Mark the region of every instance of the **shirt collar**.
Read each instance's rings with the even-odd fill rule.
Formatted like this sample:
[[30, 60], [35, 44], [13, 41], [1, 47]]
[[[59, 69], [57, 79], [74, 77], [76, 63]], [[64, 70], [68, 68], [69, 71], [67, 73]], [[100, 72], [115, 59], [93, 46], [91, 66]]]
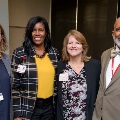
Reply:
[[120, 50], [116, 44], [116, 51], [120, 51]]

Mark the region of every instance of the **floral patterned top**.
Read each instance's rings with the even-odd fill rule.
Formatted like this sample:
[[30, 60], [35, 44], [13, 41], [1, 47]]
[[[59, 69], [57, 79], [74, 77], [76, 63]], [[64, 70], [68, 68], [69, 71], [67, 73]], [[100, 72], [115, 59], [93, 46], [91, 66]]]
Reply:
[[69, 77], [68, 80], [69, 81], [63, 81], [62, 86], [62, 93], [63, 109], [63, 116], [64, 120], [85, 120], [86, 118], [86, 114], [85, 116], [86, 110], [86, 105], [87, 91], [86, 76], [85, 74], [85, 70], [84, 66], [83, 68], [78, 75], [73, 69], [72, 69], [70, 65], [67, 64], [65, 70], [64, 68], [64, 73], [66, 73], [67, 72]]

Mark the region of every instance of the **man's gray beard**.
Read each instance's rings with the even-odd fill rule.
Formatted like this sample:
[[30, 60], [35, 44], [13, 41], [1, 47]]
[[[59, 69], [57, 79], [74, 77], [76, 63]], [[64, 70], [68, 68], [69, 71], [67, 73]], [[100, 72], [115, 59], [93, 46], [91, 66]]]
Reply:
[[117, 38], [113, 37], [114, 42], [120, 49], [120, 40]]

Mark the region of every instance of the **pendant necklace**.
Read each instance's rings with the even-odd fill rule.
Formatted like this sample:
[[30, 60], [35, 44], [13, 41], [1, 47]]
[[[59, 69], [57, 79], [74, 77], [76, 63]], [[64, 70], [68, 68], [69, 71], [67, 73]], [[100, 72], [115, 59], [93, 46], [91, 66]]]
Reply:
[[37, 54], [37, 52], [35, 52], [36, 56], [36, 57], [41, 59], [45, 57], [46, 53], [46, 51], [44, 51], [42, 55]]

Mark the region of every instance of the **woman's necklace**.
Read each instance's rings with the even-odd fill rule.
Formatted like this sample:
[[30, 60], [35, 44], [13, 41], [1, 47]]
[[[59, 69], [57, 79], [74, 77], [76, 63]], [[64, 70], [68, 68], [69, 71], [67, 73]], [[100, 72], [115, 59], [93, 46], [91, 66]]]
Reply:
[[36, 57], [41, 59], [45, 57], [46, 53], [46, 51], [44, 51], [42, 55], [40, 55], [36, 52], [35, 51]]

